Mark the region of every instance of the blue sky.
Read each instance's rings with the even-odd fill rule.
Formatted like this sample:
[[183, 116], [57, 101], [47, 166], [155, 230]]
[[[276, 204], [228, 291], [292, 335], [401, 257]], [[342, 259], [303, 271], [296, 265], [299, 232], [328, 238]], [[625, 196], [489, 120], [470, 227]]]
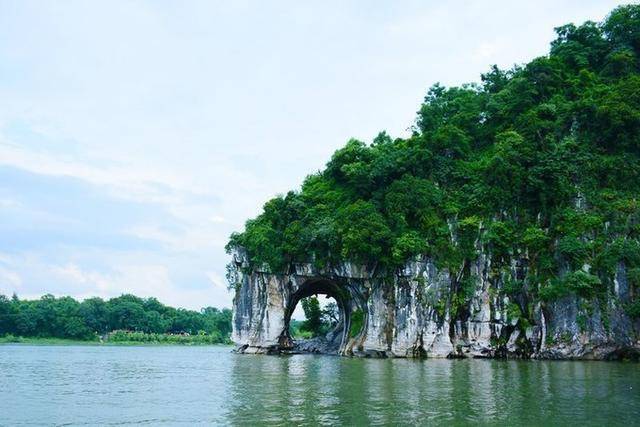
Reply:
[[305, 175], [321, 168], [333, 152], [352, 136], [369, 142], [381, 129], [395, 136], [405, 136], [427, 88], [435, 82], [451, 85], [474, 81], [494, 63], [506, 68], [546, 53], [555, 25], [601, 19], [620, 2], [609, 1], [321, 2], [106, 1], [0, 1], [0, 293], [32, 298], [43, 294], [110, 297], [129, 292], [142, 296], [156, 296], [165, 303], [190, 308], [206, 306], [229, 307], [233, 296], [226, 290], [224, 245], [229, 234], [258, 213], [265, 200], [299, 186]]

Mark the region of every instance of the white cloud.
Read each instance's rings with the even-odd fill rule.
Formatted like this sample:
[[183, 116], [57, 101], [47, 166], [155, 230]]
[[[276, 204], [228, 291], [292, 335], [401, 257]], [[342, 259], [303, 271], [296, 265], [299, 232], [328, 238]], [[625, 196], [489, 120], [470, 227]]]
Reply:
[[209, 216], [209, 221], [213, 222], [214, 223], [222, 223], [226, 222], [225, 218], [221, 216], [214, 215], [210, 217]]
[[7, 268], [0, 267], [0, 285], [4, 285], [8, 288], [20, 288], [22, 284], [22, 278], [17, 272], [6, 269]]
[[0, 265], [0, 276], [0, 295], [10, 295], [22, 289], [23, 279], [19, 272], [10, 267], [11, 265], [12, 256], [8, 254], [0, 253]]
[[[144, 264], [130, 264], [117, 267], [109, 274], [83, 269], [78, 265], [70, 263], [62, 266], [53, 266], [50, 270], [53, 275], [71, 284], [79, 285], [79, 291], [72, 295], [80, 299], [97, 296], [107, 299], [126, 293], [130, 293], [142, 297], [155, 297], [166, 304], [175, 305], [195, 309], [201, 309], [205, 304], [226, 305], [213, 302], [211, 297], [215, 290], [211, 288], [187, 288], [179, 286], [171, 280], [168, 267], [162, 265]], [[223, 289], [226, 293], [226, 288], [218, 275], [214, 272], [207, 272], [207, 276], [215, 288]]]
[[82, 285], [83, 288], [90, 290], [90, 294], [78, 295], [80, 298], [94, 296], [109, 297], [114, 296], [119, 292], [114, 278], [99, 272], [83, 270], [79, 265], [69, 263], [63, 266], [53, 266], [50, 271], [54, 276], [58, 276], [62, 281]]
[[227, 290], [227, 285], [226, 280], [222, 278], [219, 274], [214, 271], [210, 271], [205, 274], [214, 286], [223, 290]]
[[164, 247], [173, 251], [193, 251], [204, 250], [210, 248], [225, 248], [227, 235], [221, 237], [220, 233], [200, 224], [189, 227], [185, 230], [170, 231], [164, 230], [158, 225], [144, 224], [135, 226], [125, 231], [126, 233], [139, 238], [156, 241], [162, 243]]
[[485, 60], [494, 56], [498, 50], [498, 46], [494, 43], [488, 42], [482, 42], [476, 49], [474, 53], [474, 57]]
[[4, 140], [0, 139], [0, 164], [22, 169], [36, 174], [69, 177], [80, 179], [92, 184], [111, 188], [114, 195], [137, 201], [173, 203], [177, 200], [163, 188], [173, 188], [178, 187], [180, 181], [174, 177], [166, 176], [162, 177], [157, 175], [151, 174], [130, 165], [100, 167], [91, 165], [81, 160], [62, 159], [53, 154], [29, 149], [7, 141], [5, 136]]

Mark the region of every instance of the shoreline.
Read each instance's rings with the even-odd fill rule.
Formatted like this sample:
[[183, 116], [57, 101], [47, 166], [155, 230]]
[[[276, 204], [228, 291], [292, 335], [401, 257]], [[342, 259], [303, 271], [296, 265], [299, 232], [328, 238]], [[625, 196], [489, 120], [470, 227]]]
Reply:
[[88, 340], [79, 340], [58, 338], [15, 337], [8, 339], [5, 337], [0, 337], [0, 346], [5, 345], [18, 345], [55, 346], [145, 346], [219, 346], [232, 347], [233, 345], [229, 343], [184, 342], [150, 341], [110, 341]]

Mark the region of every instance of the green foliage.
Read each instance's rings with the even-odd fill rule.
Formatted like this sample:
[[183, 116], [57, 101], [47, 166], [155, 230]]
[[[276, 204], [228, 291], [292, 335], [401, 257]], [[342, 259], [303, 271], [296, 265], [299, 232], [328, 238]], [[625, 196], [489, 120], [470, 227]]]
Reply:
[[356, 337], [361, 331], [363, 327], [364, 321], [364, 313], [362, 309], [357, 309], [351, 312], [349, 336], [352, 338]]
[[601, 280], [596, 276], [581, 270], [568, 273], [558, 279], [554, 279], [540, 289], [539, 295], [542, 300], [547, 301], [552, 301], [567, 295], [572, 294], [585, 298], [593, 298], [604, 291]]
[[[479, 83], [447, 88], [437, 83], [429, 89], [418, 112], [412, 136], [394, 139], [382, 131], [370, 144], [353, 139], [334, 153], [324, 170], [307, 177], [300, 190], [267, 202], [261, 215], [247, 222], [244, 231], [232, 235], [227, 248], [244, 247], [255, 265], [268, 264], [271, 269], [286, 269], [289, 262], [312, 262], [324, 266], [344, 260], [376, 264], [390, 272], [415, 255], [426, 255], [464, 281], [470, 277], [469, 266], [481, 250], [492, 255], [492, 269], [497, 273], [509, 267], [514, 258], [526, 258], [529, 289], [538, 289], [542, 298], [549, 300], [571, 293], [590, 299], [603, 294], [607, 282], [621, 260], [629, 268], [640, 267], [640, 207], [637, 196], [640, 192], [640, 5], [619, 6], [602, 22], [560, 26], [548, 54], [506, 71], [492, 66]], [[468, 299], [459, 288], [451, 298], [453, 317]], [[561, 278], [556, 277], [566, 269], [572, 271]], [[580, 271], [587, 264], [593, 273]]]
[[582, 332], [586, 331], [587, 327], [587, 317], [585, 314], [579, 313], [576, 318], [576, 322], [578, 325], [581, 332]]
[[447, 301], [443, 298], [441, 298], [436, 301], [435, 307], [434, 307], [437, 314], [440, 319], [444, 319], [446, 313]]
[[[91, 298], [79, 302], [70, 297], [55, 298], [51, 295], [46, 295], [37, 300], [19, 300], [15, 294], [12, 300], [0, 294], [0, 336], [7, 335], [83, 340], [91, 340], [110, 331], [120, 330], [122, 334], [134, 332], [144, 335], [146, 340], [155, 341], [159, 336], [168, 334], [188, 336], [207, 335], [201, 341], [227, 342], [231, 332], [231, 310], [206, 307], [199, 312], [165, 306], [154, 298], [143, 299], [132, 295], [125, 295], [105, 301], [99, 298]], [[137, 334], [130, 341], [137, 341]]]
[[380, 214], [372, 203], [359, 200], [339, 211], [337, 222], [338, 224], [337, 231], [342, 241], [340, 254], [345, 259], [349, 259], [355, 261], [366, 262], [374, 260], [384, 259], [388, 249], [388, 243], [391, 237], [391, 233], [385, 221], [384, 217]]
[[514, 296], [521, 292], [523, 286], [523, 282], [515, 279], [510, 276], [506, 276], [504, 280], [504, 286], [503, 290], [504, 294], [510, 296]]
[[625, 306], [625, 310], [629, 316], [636, 319], [640, 318], [640, 299], [638, 299], [634, 301], [630, 303], [629, 303]]
[[425, 239], [420, 237], [418, 233], [414, 231], [408, 231], [394, 240], [392, 251], [392, 258], [395, 264], [401, 264], [413, 256], [426, 253], [428, 249], [428, 247]]
[[290, 319], [290, 333], [291, 337], [299, 339], [308, 339], [313, 337], [312, 332], [304, 330], [302, 326], [303, 322], [295, 319]]
[[519, 305], [515, 303], [510, 303], [507, 307], [507, 319], [509, 322], [513, 322], [511, 321], [517, 322], [522, 316], [522, 312]]
[[589, 252], [589, 248], [586, 242], [579, 238], [572, 236], [563, 236], [558, 243], [558, 251], [569, 263], [574, 268], [578, 268], [584, 264], [588, 260]]
[[522, 237], [521, 242], [524, 247], [528, 250], [531, 257], [536, 257], [536, 255], [544, 251], [548, 246], [549, 242], [549, 238], [546, 232], [540, 228], [536, 226], [528, 226], [524, 231]]
[[632, 268], [627, 271], [627, 278], [629, 282], [630, 285], [637, 289], [640, 289], [640, 268], [636, 267]]
[[323, 309], [320, 305], [320, 302], [316, 296], [304, 298], [300, 301], [305, 315], [305, 320], [301, 322], [294, 320], [290, 320], [290, 332], [293, 337], [306, 338], [310, 338], [325, 335], [339, 323], [339, 310], [336, 302], [329, 302]]
[[490, 244], [492, 252], [496, 259], [505, 258], [511, 255], [513, 250], [513, 246], [515, 241], [515, 224], [511, 221], [492, 221], [490, 224], [486, 234], [485, 235], [485, 241]]

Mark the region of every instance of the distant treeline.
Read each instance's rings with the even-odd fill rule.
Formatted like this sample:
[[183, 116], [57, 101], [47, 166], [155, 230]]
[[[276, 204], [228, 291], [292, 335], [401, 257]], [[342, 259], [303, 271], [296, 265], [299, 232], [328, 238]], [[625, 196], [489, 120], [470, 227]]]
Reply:
[[133, 331], [146, 336], [157, 336], [161, 334], [185, 334], [206, 336], [206, 342], [215, 343], [228, 342], [231, 331], [231, 310], [207, 307], [197, 311], [172, 308], [161, 303], [155, 298], [142, 298], [127, 294], [106, 301], [100, 298], [90, 298], [80, 302], [70, 297], [57, 298], [51, 295], [46, 295], [36, 300], [21, 300], [14, 294], [12, 299], [0, 294], [0, 336], [10, 335], [26, 337], [59, 338], [86, 340], [96, 339], [113, 331]]

